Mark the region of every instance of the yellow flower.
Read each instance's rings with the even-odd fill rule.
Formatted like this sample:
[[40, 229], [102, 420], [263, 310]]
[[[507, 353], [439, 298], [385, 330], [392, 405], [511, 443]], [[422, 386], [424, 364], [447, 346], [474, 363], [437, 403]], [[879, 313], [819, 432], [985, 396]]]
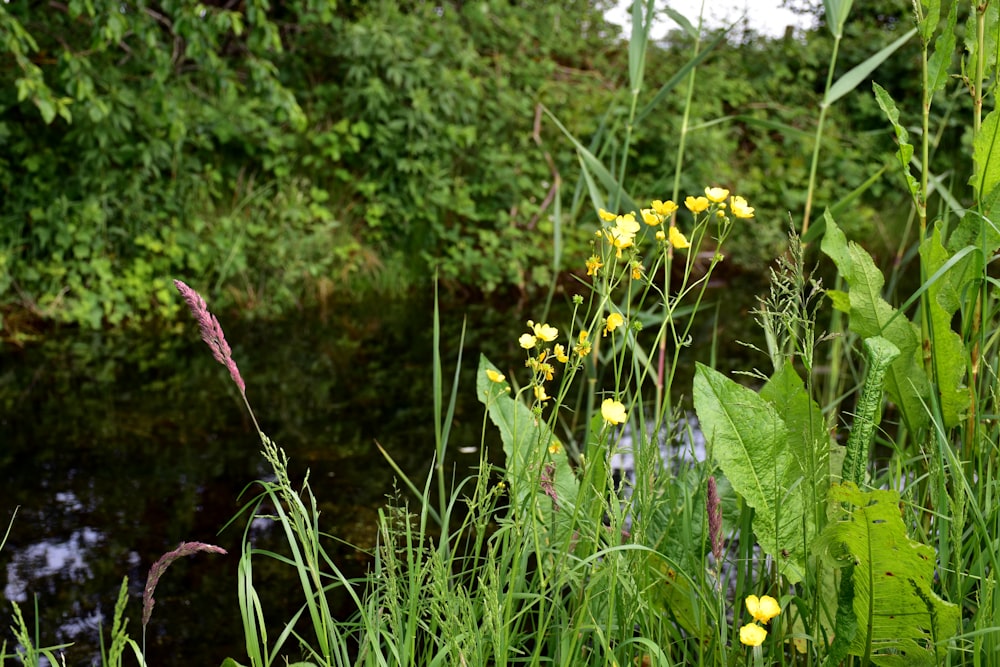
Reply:
[[536, 337], [530, 334], [526, 333], [519, 337], [518, 342], [521, 347], [525, 349], [531, 349], [535, 346], [537, 341]]
[[678, 210], [678, 205], [670, 199], [665, 202], [659, 200], [654, 200], [650, 203], [653, 209], [659, 216], [668, 217]]
[[661, 229], [656, 232], [655, 236], [656, 240], [661, 242], [665, 240], [666, 236], [665, 232]]
[[723, 203], [729, 196], [729, 190], [717, 187], [705, 187], [705, 195], [712, 203]]
[[749, 595], [745, 601], [746, 607], [749, 613], [753, 616], [755, 620], [766, 624], [773, 618], [780, 614], [781, 609], [776, 599], [770, 596], [766, 595], [759, 598], [754, 595]]
[[542, 373], [546, 381], [551, 381], [554, 376], [554, 367], [550, 364], [546, 362], [538, 363], [537, 372]]
[[561, 443], [557, 440], [553, 440], [551, 444], [550, 444], [548, 448], [548, 452], [553, 455], [561, 453], [563, 450]]
[[694, 213], [700, 213], [706, 210], [709, 205], [709, 200], [705, 197], [698, 197], [688, 196], [685, 200], [685, 206]]
[[662, 221], [660, 217], [650, 209], [642, 209], [641, 213], [643, 220], [647, 225], [654, 226], [659, 225]]
[[611, 313], [607, 318], [604, 332], [604, 336], [618, 328], [620, 326], [624, 324], [624, 320], [623, 316], [617, 313]]
[[669, 229], [669, 239], [672, 246], [677, 249], [685, 249], [690, 247], [690, 243], [682, 233], [675, 227], [671, 226]]
[[575, 353], [582, 357], [590, 353], [591, 349], [591, 345], [588, 339], [590, 333], [586, 330], [581, 330], [578, 337], [578, 343], [574, 348]]
[[634, 234], [624, 234], [617, 228], [609, 229], [604, 232], [610, 244], [617, 249], [616, 257], [620, 258], [622, 255], [622, 250], [632, 246], [633, 244]]
[[535, 398], [540, 402], [545, 402], [551, 398], [546, 392], [544, 386], [540, 385], [535, 385], [533, 389]]
[[627, 234], [635, 235], [639, 231], [640, 227], [639, 223], [637, 222], [633, 213], [626, 213], [628, 214], [616, 216], [616, 228]]
[[614, 213], [609, 212], [602, 208], [599, 208], [598, 213], [600, 218], [604, 221], [608, 222], [612, 221], [616, 219], [617, 215]]
[[627, 414], [624, 405], [619, 401], [608, 398], [602, 402], [601, 411], [602, 416], [606, 422], [613, 424], [623, 424], [627, 419]]
[[587, 274], [588, 276], [593, 275], [597, 275], [598, 270], [604, 265], [597, 256], [591, 256], [586, 262]]
[[553, 350], [553, 354], [560, 363], [567, 363], [569, 359], [565, 351], [565, 347], [561, 344], [556, 344]]
[[734, 196], [731, 200], [731, 209], [734, 215], [738, 218], [748, 219], [754, 217], [754, 208], [749, 206], [746, 200], [740, 196]]
[[632, 279], [637, 280], [641, 279], [643, 271], [643, 266], [638, 260], [634, 260], [631, 264], [631, 271]]
[[527, 323], [528, 327], [533, 330], [534, 335], [538, 338], [546, 342], [551, 342], [558, 337], [558, 329], [545, 323], [536, 324], [531, 319]]
[[489, 380], [493, 382], [498, 383], [504, 382], [505, 378], [503, 374], [496, 371], [492, 369], [487, 369], [486, 374]]
[[750, 623], [740, 627], [740, 641], [745, 645], [753, 647], [757, 647], [761, 645], [767, 636], [767, 631], [762, 627], [755, 623]]

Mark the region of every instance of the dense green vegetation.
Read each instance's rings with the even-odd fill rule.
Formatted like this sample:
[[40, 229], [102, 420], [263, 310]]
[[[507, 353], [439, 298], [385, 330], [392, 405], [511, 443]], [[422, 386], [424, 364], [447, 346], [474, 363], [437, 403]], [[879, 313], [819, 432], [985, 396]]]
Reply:
[[[517, 3], [495, 0], [461, 3], [252, 1], [233, 7], [183, 1], [116, 3], [75, 0], [38, 9], [28, 0], [0, 4], [0, 153], [0, 312], [7, 337], [46, 320], [101, 328], [177, 315], [168, 278], [179, 275], [205, 287], [220, 306], [266, 316], [369, 289], [397, 293], [438, 273], [446, 285], [484, 292], [545, 286], [556, 269], [579, 268], [565, 259], [594, 226], [573, 148], [538, 107], [543, 105], [613, 168], [629, 108], [627, 44], [603, 17], [603, 2]], [[763, 224], [752, 234], [736, 233], [743, 250], [733, 262], [758, 273], [782, 244], [789, 211], [801, 211], [829, 38], [822, 28], [807, 39], [768, 39], [737, 33], [714, 45], [691, 101], [675, 90], [650, 105], [654, 93], [687, 62], [694, 33], [681, 31], [648, 52], [642, 122], [632, 135], [624, 180], [632, 189], [668, 197], [678, 162], [682, 109], [689, 108], [681, 188], [714, 181], [755, 195]], [[892, 145], [872, 101], [859, 95], [829, 112], [815, 200], [826, 205], [859, 186], [882, 166]], [[852, 22], [838, 68], [845, 71], [894, 38], [908, 11], [902, 2], [891, 14]], [[900, 220], [870, 206], [894, 195], [877, 181], [846, 224], [850, 232], [893, 229]], [[891, 81], [914, 90], [913, 57], [893, 59]]]
[[[582, 63], [619, 68], [603, 93], [553, 67], [510, 95], [550, 131], [536, 134], [542, 157], [533, 173], [518, 159], [529, 140], [475, 156], [470, 152], [506, 136], [456, 132], [477, 67], [458, 65], [432, 94], [398, 70], [414, 43], [448, 51], [462, 39], [422, 40], [428, 25], [469, 27], [485, 15], [510, 18], [512, 29], [462, 33], [503, 72], [500, 41], [484, 47], [474, 37], [535, 39], [528, 16], [551, 28], [565, 17], [558, 9], [523, 14], [508, 4], [370, 4], [314, 16], [342, 32], [365, 72], [333, 98], [346, 104], [367, 84], [380, 100], [407, 89], [387, 110], [376, 104], [336, 132], [348, 147], [333, 162], [372, 170], [345, 171], [339, 188], [309, 179], [339, 210], [364, 209], [358, 220], [335, 228], [385, 264], [485, 290], [557, 282], [563, 255], [580, 279], [563, 283], [572, 315], [556, 326], [545, 301], [516, 340], [525, 360], [502, 368], [480, 355], [474, 389], [461, 386], [465, 334], [445, 342], [435, 307], [429, 410], [434, 418], [433, 458], [425, 479], [413, 478], [385, 456], [407, 492], [381, 511], [369, 572], [349, 579], [333, 554], [339, 543], [321, 527], [319, 488], [291, 478], [285, 451], [258, 426], [252, 396], [220, 325], [198, 290], [174, 280], [214, 358], [225, 367], [254, 427], [270, 474], [239, 518], [247, 520], [235, 584], [247, 654], [227, 658], [222, 665], [493, 665], [991, 665], [1000, 649], [998, 446], [999, 300], [990, 266], [1000, 250], [1000, 165], [996, 78], [1000, 69], [999, 5], [919, 0], [908, 14], [891, 4], [825, 0], [821, 38], [802, 42], [705, 34], [685, 20], [668, 46], [648, 42], [655, 2], [635, 2], [629, 42], [618, 45], [588, 3], [577, 8]], [[766, 340], [744, 384], [709, 364], [698, 364], [691, 387], [692, 407], [676, 401], [677, 372], [698, 320], [709, 317], [708, 284], [732, 264], [749, 269], [770, 253], [777, 255], [754, 316]], [[481, 464], [464, 478], [447, 469], [456, 395], [471, 390], [483, 404]], [[295, 573], [298, 610], [276, 621], [253, 576], [265, 563]], [[309, 113], [293, 81], [323, 87], [288, 62], [265, 73], [293, 131]], [[128, 607], [124, 584], [103, 665], [152, 658], [121, 622]], [[143, 597], [142, 627], [150, 621], [155, 584], [174, 559], [219, 548], [189, 541], [153, 565]], [[15, 632], [23, 664], [39, 664], [39, 644], [15, 605]], [[248, 526], [270, 520], [286, 541], [279, 551], [254, 546]], [[571, 173], [574, 159], [580, 179], [536, 204], [528, 193]], [[272, 168], [277, 200], [282, 177], [299, 178], [313, 166], [289, 159]], [[41, 89], [34, 106], [52, 121], [73, 111]], [[231, 299], [258, 294], [217, 274], [214, 285]], [[376, 147], [398, 129], [406, 144], [389, 160]], [[486, 456], [487, 431], [502, 439], [502, 465]], [[245, 19], [259, 19], [286, 40], [276, 16], [247, 10]], [[331, 610], [332, 595], [347, 596], [354, 608], [346, 619]], [[501, 175], [526, 179], [515, 202]], [[443, 348], [457, 351], [449, 392]], [[384, 51], [369, 27], [387, 17]], [[506, 218], [478, 207], [514, 201]], [[507, 99], [500, 89], [472, 88], [494, 102]], [[236, 35], [237, 13], [216, 20]], [[420, 132], [445, 117], [444, 134]], [[271, 259], [285, 239], [260, 246]], [[622, 476], [611, 468], [622, 455], [630, 461]], [[252, 59], [258, 35], [241, 43]], [[535, 64], [565, 56], [545, 50]], [[327, 275], [308, 282], [318, 294]]]

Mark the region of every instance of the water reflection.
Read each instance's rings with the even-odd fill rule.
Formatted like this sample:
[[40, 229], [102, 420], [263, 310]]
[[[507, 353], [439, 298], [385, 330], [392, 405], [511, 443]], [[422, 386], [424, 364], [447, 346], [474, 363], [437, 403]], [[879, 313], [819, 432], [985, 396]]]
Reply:
[[[160, 581], [146, 643], [150, 663], [220, 664], [225, 656], [245, 658], [236, 599], [236, 566], [245, 519], [221, 529], [256, 492], [246, 484], [268, 473], [251, 425], [227, 375], [199, 340], [194, 322], [187, 317], [163, 331], [107, 335], [66, 332], [26, 351], [5, 350], [0, 358], [0, 472], [4, 481], [0, 507], [1, 531], [15, 506], [20, 508], [0, 560], [6, 579], [0, 610], [0, 637], [11, 645], [9, 600], [17, 601], [31, 626], [38, 620], [43, 644], [75, 643], [65, 654], [69, 665], [93, 664], [99, 654], [99, 626], [108, 629], [122, 576], [129, 576], [129, 631], [139, 638], [142, 588], [151, 563], [183, 541], [202, 541], [228, 549], [230, 556], [201, 554], [175, 562]], [[432, 304], [414, 300], [353, 309], [337, 319], [323, 320], [313, 313], [266, 325], [242, 324], [223, 314], [221, 318], [262, 427], [291, 456], [291, 479], [301, 479], [307, 469], [330, 533], [361, 547], [373, 545], [377, 510], [394, 487], [393, 473], [372, 444], [377, 438], [407, 474], [424, 475], [433, 450], [431, 350]], [[454, 464], [459, 477], [477, 464], [483, 412], [471, 388], [479, 351], [512, 370], [524, 363], [516, 339], [530, 315], [489, 306], [445, 308], [442, 318], [445, 363], [453, 363], [464, 315], [469, 316], [461, 384], [451, 438]], [[293, 612], [295, 582], [284, 569], [262, 559], [254, 570], [266, 607], [279, 618]], [[368, 562], [365, 553], [342, 544], [331, 548], [345, 571], [361, 573]], [[265, 522], [255, 522], [252, 532], [256, 547], [274, 548], [280, 536]]]

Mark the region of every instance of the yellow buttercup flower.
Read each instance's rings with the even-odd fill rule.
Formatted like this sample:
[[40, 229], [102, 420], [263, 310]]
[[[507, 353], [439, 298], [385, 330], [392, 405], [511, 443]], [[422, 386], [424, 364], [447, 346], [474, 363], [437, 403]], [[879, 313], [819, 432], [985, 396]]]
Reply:
[[661, 224], [662, 220], [653, 210], [649, 209], [641, 209], [641, 215], [643, 220], [647, 225], [654, 226]]
[[709, 205], [709, 200], [705, 197], [698, 197], [688, 196], [685, 200], [685, 206], [691, 211], [696, 214], [705, 211]]
[[669, 229], [669, 240], [672, 246], [677, 249], [685, 249], [690, 247], [690, 243], [684, 235], [675, 227], [671, 226]]
[[557, 440], [553, 440], [551, 444], [549, 445], [548, 450], [549, 453], [555, 455], [561, 453], [563, 450], [561, 443]]
[[586, 262], [587, 274], [588, 276], [593, 275], [597, 275], [598, 271], [603, 265], [603, 264], [597, 256], [591, 256]]
[[604, 336], [613, 331], [625, 323], [622, 315], [617, 313], [611, 313], [607, 318], [604, 332]]
[[636, 260], [631, 263], [631, 271], [632, 279], [637, 280], [641, 279], [643, 270], [643, 266], [640, 262]]
[[740, 641], [745, 645], [753, 647], [759, 647], [767, 637], [767, 631], [762, 627], [755, 623], [751, 623], [745, 625], [740, 628]]
[[503, 374], [496, 371], [492, 369], [487, 369], [486, 374], [489, 380], [493, 382], [498, 383], [504, 382], [505, 378]]
[[729, 190], [727, 189], [716, 187], [705, 187], [705, 195], [712, 203], [723, 203], [729, 196]]
[[535, 385], [533, 389], [535, 398], [540, 402], [545, 402], [551, 398], [546, 392], [544, 386], [540, 385]]
[[574, 352], [581, 357], [585, 356], [590, 353], [592, 348], [588, 338], [590, 333], [586, 330], [581, 330], [578, 337], [578, 343], [574, 348]]
[[537, 341], [536, 337], [530, 334], [526, 333], [519, 337], [518, 342], [521, 347], [525, 349], [531, 349], [535, 347]]
[[624, 405], [619, 401], [608, 398], [602, 402], [601, 411], [602, 416], [606, 422], [617, 425], [624, 423], [627, 419], [627, 414]]
[[527, 325], [533, 332], [536, 337], [546, 342], [553, 342], [558, 336], [558, 329], [545, 323], [536, 324], [532, 320], [528, 320]]
[[730, 207], [735, 217], [745, 219], [753, 218], [755, 209], [749, 206], [746, 200], [740, 196], [734, 196], [731, 200]]
[[613, 221], [617, 218], [617, 214], [609, 212], [602, 208], [599, 208], [598, 213], [599, 217], [604, 221], [608, 222]]
[[654, 200], [650, 203], [653, 209], [659, 216], [668, 217], [678, 210], [678, 205], [670, 199], [665, 202], [659, 200]]
[[561, 344], [556, 344], [553, 349], [553, 354], [560, 363], [567, 363], [569, 359], [565, 351], [565, 347]]
[[770, 596], [766, 595], [759, 598], [754, 595], [748, 595], [745, 601], [746, 607], [748, 611], [754, 618], [754, 619], [763, 623], [768, 623], [771, 619], [780, 614], [781, 610], [780, 606], [776, 599]]

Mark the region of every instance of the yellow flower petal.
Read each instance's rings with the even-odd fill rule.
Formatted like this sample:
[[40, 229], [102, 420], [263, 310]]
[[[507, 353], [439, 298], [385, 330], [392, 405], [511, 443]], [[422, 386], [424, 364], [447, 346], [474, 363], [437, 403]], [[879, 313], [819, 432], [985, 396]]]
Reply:
[[705, 195], [712, 203], [723, 203], [729, 196], [729, 190], [717, 187], [705, 187]]
[[698, 197], [688, 196], [685, 200], [685, 206], [691, 211], [696, 214], [705, 211], [709, 205], [709, 200], [705, 197]]
[[641, 214], [643, 220], [647, 225], [654, 226], [661, 224], [662, 220], [653, 210], [649, 209], [642, 209]]
[[617, 214], [609, 212], [602, 208], [599, 208], [598, 213], [599, 217], [604, 221], [608, 222], [613, 221], [617, 218]]
[[602, 402], [601, 413], [605, 421], [612, 424], [623, 424], [627, 419], [627, 414], [624, 405], [619, 401], [608, 398]]
[[678, 205], [670, 199], [665, 202], [659, 200], [654, 200], [650, 203], [653, 209], [659, 216], [668, 217], [678, 210]]
[[740, 196], [735, 196], [731, 198], [730, 207], [735, 217], [746, 219], [753, 218], [755, 209], [749, 206], [746, 200]]
[[539, 402], [545, 402], [551, 398], [546, 392], [544, 386], [539, 385], [535, 385], [533, 389], [535, 397]]
[[745, 645], [753, 647], [760, 646], [766, 638], [767, 632], [765, 629], [755, 623], [751, 623], [745, 625], [740, 628], [740, 641]]
[[669, 239], [672, 246], [677, 249], [685, 249], [690, 247], [690, 243], [687, 239], [677, 228], [673, 226], [669, 228]]
[[612, 313], [607, 317], [604, 334], [605, 336], [623, 324], [624, 324], [624, 320], [623, 316], [617, 313]]
[[492, 369], [487, 369], [486, 374], [489, 380], [493, 382], [499, 383], [504, 382], [505, 378], [503, 374], [496, 371]]
[[521, 347], [525, 349], [531, 349], [535, 347], [537, 341], [536, 337], [530, 334], [526, 333], [519, 337], [518, 342]]
[[758, 598], [754, 595], [751, 595], [746, 598], [745, 604], [748, 611], [757, 622], [768, 623], [771, 619], [780, 614], [780, 606], [776, 599], [767, 595]]

